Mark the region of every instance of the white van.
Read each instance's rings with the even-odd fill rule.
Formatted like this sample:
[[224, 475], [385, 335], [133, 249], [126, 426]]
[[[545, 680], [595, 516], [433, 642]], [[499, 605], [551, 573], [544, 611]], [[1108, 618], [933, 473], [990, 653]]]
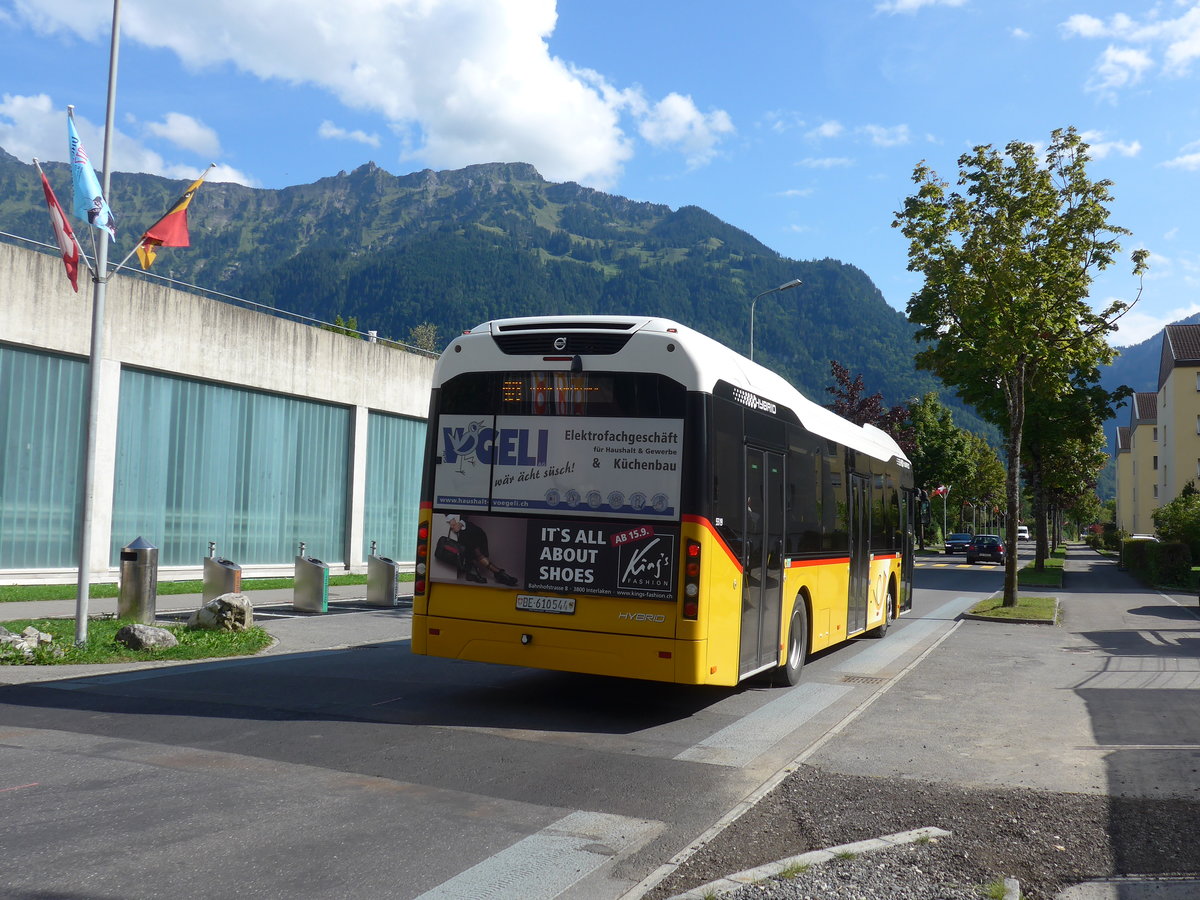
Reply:
[[1017, 540], [1030, 540], [1030, 532], [1028, 526], [1023, 525], [1019, 525], [1017, 531]]

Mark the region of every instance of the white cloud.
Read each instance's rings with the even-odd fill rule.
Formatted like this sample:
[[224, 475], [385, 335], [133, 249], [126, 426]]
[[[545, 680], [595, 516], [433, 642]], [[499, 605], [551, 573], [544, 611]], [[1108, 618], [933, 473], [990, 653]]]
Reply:
[[[5, 94], [0, 99], [0, 145], [17, 158], [27, 161], [34, 159], [65, 161], [67, 156], [66, 137], [66, 105], [56, 105], [48, 95], [18, 96]], [[170, 178], [194, 180], [203, 168], [195, 165], [170, 162], [118, 128], [114, 128], [111, 151], [114, 171], [151, 173]], [[102, 167], [103, 129], [77, 110], [75, 114], [76, 127], [84, 147], [89, 149], [93, 163], [99, 171]], [[219, 165], [208, 177], [209, 181], [233, 182], [256, 187], [258, 182], [246, 174], [226, 165]]]
[[[621, 116], [633, 116], [633, 129], [647, 140], [683, 153], [690, 166], [702, 164], [713, 156], [720, 141], [734, 132], [728, 113], [718, 109], [702, 114], [682, 91], [639, 104], [630, 102], [641, 90], [617, 90], [601, 76], [551, 55], [547, 41], [557, 22], [555, 0], [346, 0], [333, 4], [323, 0], [219, 0], [193, 4], [182, 0], [123, 0], [122, 40], [174, 52], [186, 66], [198, 69], [232, 66], [259, 79], [318, 87], [358, 112], [378, 115], [389, 128], [418, 142], [404, 156], [448, 168], [490, 161], [527, 161], [552, 180], [578, 180], [601, 188], [614, 183], [635, 147]], [[84, 0], [12, 0], [16, 12], [36, 28], [71, 32], [95, 41], [108, 32], [102, 4]]]
[[1200, 152], [1195, 152], [1191, 153], [1185, 153], [1166, 161], [1161, 164], [1165, 167], [1182, 169], [1188, 171], [1196, 171], [1200, 170]]
[[1174, 19], [1159, 19], [1160, 8], [1156, 5], [1141, 22], [1123, 13], [1116, 14], [1106, 21], [1087, 14], [1072, 15], [1059, 26], [1064, 36], [1088, 39], [1107, 39], [1111, 42], [1099, 58], [1087, 89], [1107, 94], [1139, 82], [1146, 71], [1156, 66], [1155, 57], [1161, 52], [1161, 70], [1168, 76], [1181, 77], [1190, 73], [1192, 63], [1200, 56], [1200, 4], [1192, 0], [1175, 4], [1186, 11]]
[[181, 113], [172, 112], [167, 114], [161, 123], [146, 123], [145, 128], [152, 135], [162, 138], [179, 147], [205, 157], [217, 157], [221, 154], [220, 142], [215, 131], [195, 118]]
[[899, 13], [914, 13], [926, 6], [939, 6], [958, 7], [964, 4], [966, 0], [885, 0], [875, 6], [876, 11], [894, 14]]
[[1087, 83], [1088, 90], [1107, 95], [1140, 82], [1144, 72], [1152, 67], [1153, 63], [1149, 54], [1142, 50], [1133, 48], [1121, 48], [1109, 45], [1103, 53]]
[[1142, 147], [1139, 141], [1126, 142], [1105, 140], [1104, 132], [1094, 131], [1083, 131], [1080, 137], [1089, 144], [1090, 155], [1095, 159], [1103, 159], [1114, 153], [1126, 157], [1135, 157], [1141, 152]]
[[378, 148], [382, 144], [377, 134], [368, 134], [361, 130], [347, 131], [328, 120], [324, 120], [320, 125], [317, 132], [319, 136], [326, 139], [347, 140], [361, 143]]
[[1014, 27], [1010, 29], [1010, 35], [1014, 38], [1020, 40], [1026, 40], [1031, 38], [1032, 36], [1029, 32], [1019, 27]]
[[908, 144], [911, 140], [909, 127], [904, 124], [888, 127], [873, 125], [867, 125], [862, 127], [861, 131], [867, 135], [875, 146], [886, 147], [900, 146]]
[[1138, 303], [1117, 322], [1117, 331], [1109, 336], [1109, 342], [1115, 346], [1133, 346], [1153, 337], [1166, 326], [1200, 312], [1200, 304], [1192, 304], [1175, 308], [1158, 315], [1147, 312], [1142, 303]]
[[835, 138], [841, 135], [845, 130], [843, 125], [839, 122], [835, 120], [828, 120], [806, 133], [806, 137], [814, 139], [824, 139]]
[[822, 169], [827, 169], [852, 166], [854, 162], [850, 159], [845, 157], [826, 157], [824, 158], [806, 158], [798, 161], [796, 165], [807, 168]]
[[662, 100], [649, 106], [641, 117], [638, 130], [642, 137], [655, 147], [677, 147], [683, 152], [690, 168], [703, 165], [712, 158], [721, 139], [734, 131], [731, 119], [725, 111], [719, 110], [706, 114], [700, 112], [690, 97], [671, 92]]
[[814, 192], [812, 188], [805, 188], [803, 189], [790, 189], [779, 192], [778, 196], [786, 198], [801, 198], [811, 196]]

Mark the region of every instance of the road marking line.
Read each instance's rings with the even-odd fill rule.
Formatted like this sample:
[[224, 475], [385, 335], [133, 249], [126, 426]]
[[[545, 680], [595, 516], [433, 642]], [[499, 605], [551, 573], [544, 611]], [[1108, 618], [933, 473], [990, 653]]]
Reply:
[[734, 723], [718, 731], [674, 757], [678, 760], [742, 768], [780, 740], [850, 691], [852, 687], [815, 682], [801, 684]]
[[419, 896], [419, 900], [551, 900], [615, 857], [646, 840], [662, 828], [660, 822], [594, 812], [577, 811], [564, 817]]

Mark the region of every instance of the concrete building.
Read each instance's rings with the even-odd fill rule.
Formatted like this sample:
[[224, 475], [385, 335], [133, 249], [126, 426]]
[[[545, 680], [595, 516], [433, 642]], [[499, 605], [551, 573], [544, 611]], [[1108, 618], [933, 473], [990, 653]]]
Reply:
[[1116, 440], [1116, 492], [1115, 519], [1118, 529], [1132, 533], [1134, 503], [1133, 498], [1132, 464], [1133, 460], [1130, 442], [1131, 429], [1127, 426], [1118, 426]]
[[[98, 367], [100, 407], [89, 569], [93, 581], [115, 581], [120, 549], [140, 535], [159, 548], [160, 578], [197, 577], [211, 540], [221, 555], [241, 564], [247, 575], [289, 573], [300, 540], [309, 554], [347, 571], [363, 572], [371, 540], [382, 554], [403, 563], [412, 561], [433, 358], [117, 273], [107, 284], [103, 352]], [[78, 563], [80, 486], [85, 441], [92, 298], [91, 281], [81, 272], [79, 294], [72, 290], [57, 256], [0, 242], [0, 582], [72, 581]]]
[[1164, 331], [1158, 382], [1159, 468], [1159, 506], [1177, 497], [1186, 483], [1196, 481], [1200, 475], [1200, 325], [1168, 325]]
[[1200, 325], [1169, 325], [1164, 329], [1156, 392], [1138, 392], [1133, 397], [1129, 427], [1117, 430], [1117, 526], [1129, 533], [1154, 534], [1153, 511], [1175, 499], [1189, 482], [1200, 484]]
[[1158, 448], [1159, 440], [1157, 420], [1157, 394], [1153, 392], [1136, 392], [1132, 400], [1129, 430], [1131, 463], [1129, 469], [1132, 481], [1130, 492], [1132, 514], [1128, 531], [1132, 533], [1153, 533], [1152, 511], [1157, 507], [1159, 452]]

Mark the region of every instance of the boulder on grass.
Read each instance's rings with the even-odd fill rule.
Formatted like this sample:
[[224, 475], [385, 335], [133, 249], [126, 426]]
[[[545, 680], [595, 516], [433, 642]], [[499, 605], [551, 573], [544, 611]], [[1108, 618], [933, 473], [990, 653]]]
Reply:
[[243, 593], [226, 593], [211, 600], [191, 615], [186, 624], [189, 629], [241, 631], [252, 627], [254, 623], [252, 604]]
[[167, 649], [178, 645], [178, 639], [167, 629], [141, 624], [129, 624], [119, 629], [114, 638], [116, 642], [132, 650], [156, 650]]

